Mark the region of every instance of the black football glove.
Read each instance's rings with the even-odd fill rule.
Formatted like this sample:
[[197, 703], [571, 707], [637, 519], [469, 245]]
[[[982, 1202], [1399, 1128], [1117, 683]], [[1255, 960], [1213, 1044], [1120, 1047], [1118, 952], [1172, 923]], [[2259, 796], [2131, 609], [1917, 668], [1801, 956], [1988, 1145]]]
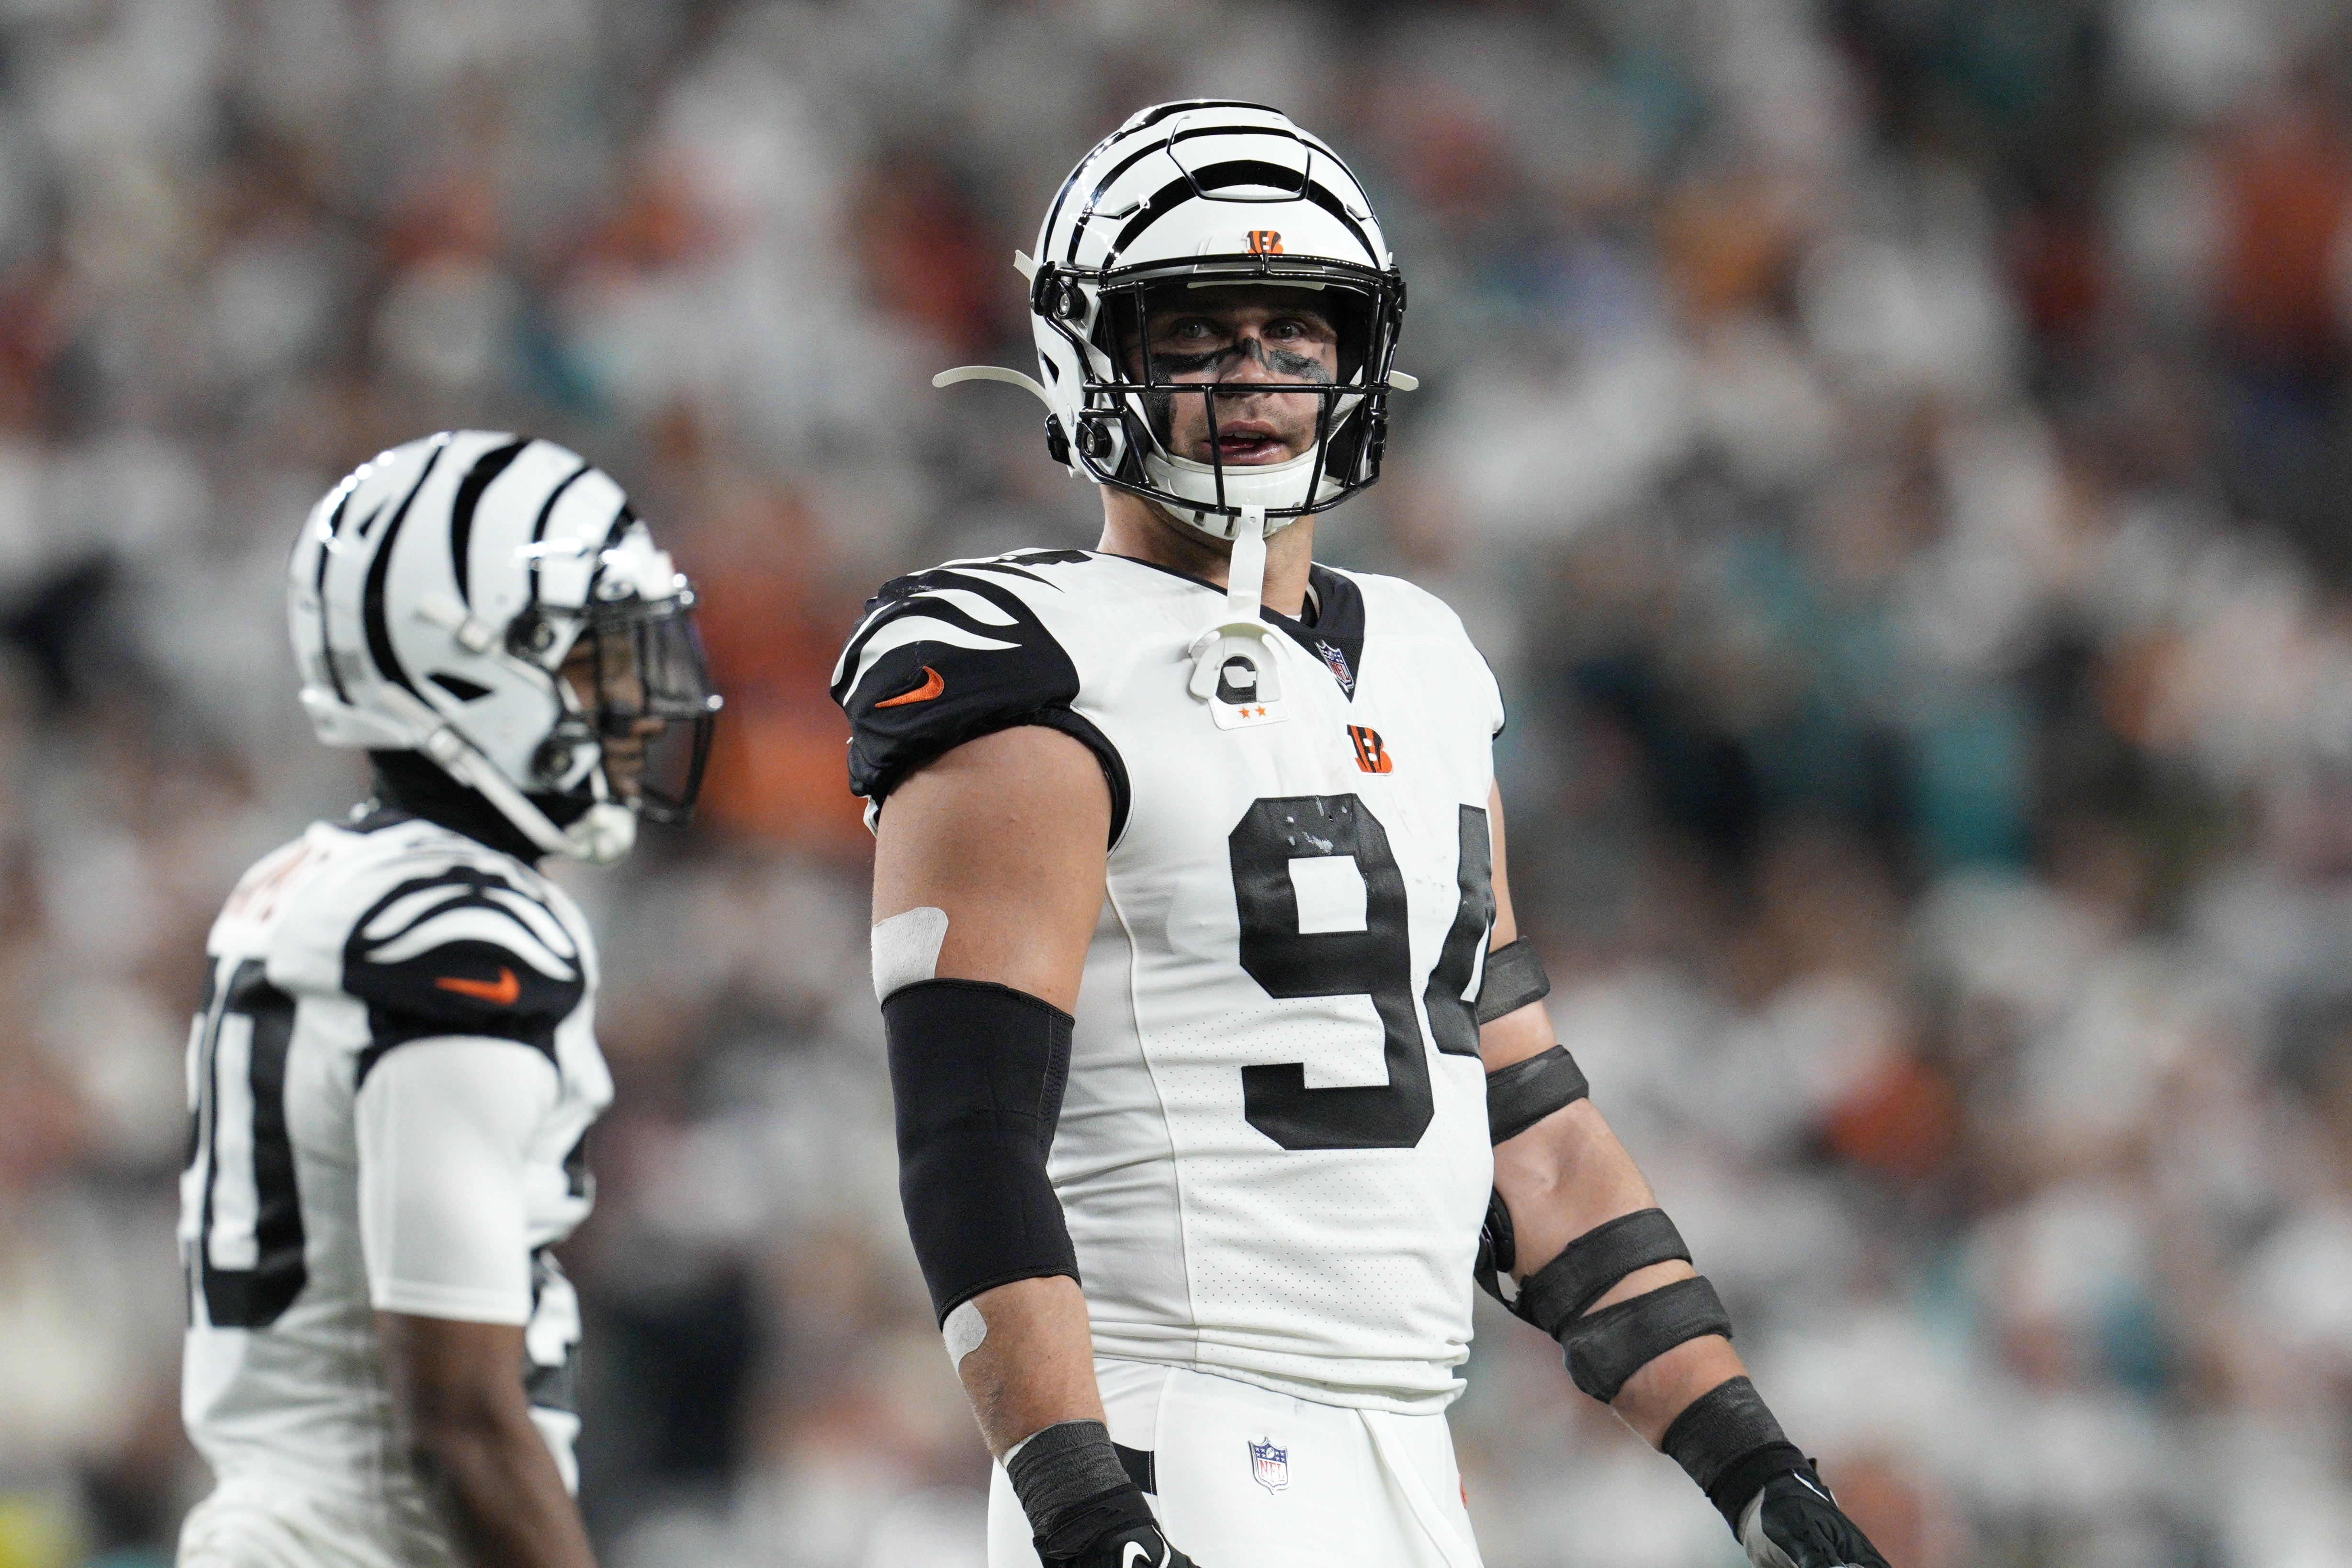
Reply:
[[1080, 1504], [1049, 1536], [1037, 1537], [1034, 1543], [1045, 1568], [1195, 1568], [1192, 1559], [1175, 1550], [1162, 1534], [1140, 1490], [1129, 1484]]
[[1741, 1515], [1738, 1534], [1753, 1568], [1889, 1568], [1885, 1559], [1838, 1507], [1832, 1496], [1811, 1471], [1784, 1471], [1767, 1481]]

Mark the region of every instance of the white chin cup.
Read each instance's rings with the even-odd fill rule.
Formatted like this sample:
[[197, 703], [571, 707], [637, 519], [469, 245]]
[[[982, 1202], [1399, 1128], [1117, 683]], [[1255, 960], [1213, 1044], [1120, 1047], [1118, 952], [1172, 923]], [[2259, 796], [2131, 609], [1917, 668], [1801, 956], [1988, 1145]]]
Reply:
[[[1336, 491], [1338, 486], [1327, 478], [1308, 488], [1317, 459], [1312, 452], [1277, 465], [1224, 466], [1223, 505], [1237, 509], [1233, 514], [1191, 510], [1161, 502], [1177, 519], [1217, 539], [1234, 539], [1239, 509], [1271, 510], [1307, 505]], [[1157, 487], [1208, 507], [1219, 505], [1217, 475], [1210, 465], [1153, 451], [1143, 457], [1146, 475]], [[1297, 517], [1265, 517], [1264, 529], [1269, 535], [1289, 525]]]
[[608, 864], [620, 861], [632, 852], [637, 830], [637, 815], [630, 807], [613, 801], [601, 801], [593, 805], [562, 835], [567, 847], [562, 852], [589, 863]]
[[[1298, 456], [1274, 465], [1223, 465], [1221, 501], [1218, 469], [1211, 465], [1171, 455], [1154, 435], [1140, 456], [1145, 475], [1155, 486], [1202, 506], [1233, 507], [1232, 513], [1167, 507], [1180, 520], [1218, 539], [1234, 539], [1239, 511], [1252, 508], [1267, 512], [1318, 504], [1338, 495], [1342, 485], [1319, 470], [1318, 459], [1328, 456], [1329, 444], [1364, 400], [1358, 394], [1340, 398], [1324, 442]], [[1264, 533], [1269, 537], [1297, 519], [1295, 516], [1265, 517]]]

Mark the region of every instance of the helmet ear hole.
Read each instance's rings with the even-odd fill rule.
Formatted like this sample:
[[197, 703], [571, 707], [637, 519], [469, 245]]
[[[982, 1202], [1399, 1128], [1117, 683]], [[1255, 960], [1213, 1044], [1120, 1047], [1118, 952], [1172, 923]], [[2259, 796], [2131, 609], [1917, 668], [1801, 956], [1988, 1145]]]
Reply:
[[1045, 422], [1045, 434], [1049, 458], [1056, 465], [1066, 466], [1070, 460], [1071, 451], [1069, 440], [1063, 431], [1058, 416], [1049, 414]]
[[541, 784], [551, 788], [560, 786], [572, 768], [575, 760], [573, 747], [556, 737], [550, 737], [534, 750], [531, 771]]
[[556, 628], [550, 619], [534, 608], [527, 610], [516, 618], [509, 628], [509, 640], [511, 652], [525, 656], [542, 656], [552, 648], [558, 635]]

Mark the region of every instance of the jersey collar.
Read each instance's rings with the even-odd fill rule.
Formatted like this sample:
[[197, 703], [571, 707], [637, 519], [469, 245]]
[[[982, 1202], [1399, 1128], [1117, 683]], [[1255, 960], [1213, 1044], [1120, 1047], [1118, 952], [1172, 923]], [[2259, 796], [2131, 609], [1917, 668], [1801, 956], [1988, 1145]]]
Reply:
[[[1315, 613], [1311, 622], [1294, 618], [1262, 604], [1260, 617], [1284, 632], [1329, 670], [1346, 697], [1352, 701], [1360, 670], [1366, 626], [1362, 591], [1350, 577], [1318, 563], [1311, 563], [1308, 580], [1308, 606]], [[1220, 595], [1224, 589], [1200, 577], [1156, 562], [1109, 552], [1097, 552], [1170, 575]]]

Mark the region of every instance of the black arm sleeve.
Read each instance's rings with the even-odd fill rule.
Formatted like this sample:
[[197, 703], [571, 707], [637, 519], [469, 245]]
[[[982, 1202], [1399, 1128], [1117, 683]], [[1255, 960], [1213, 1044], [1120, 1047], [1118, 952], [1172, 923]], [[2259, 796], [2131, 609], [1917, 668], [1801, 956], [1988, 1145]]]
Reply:
[[1000, 985], [963, 980], [929, 980], [901, 988], [882, 1005], [896, 1111], [902, 1202], [913, 1246], [940, 1321], [975, 1294], [1020, 1279], [1060, 1275], [1077, 1278], [1076, 1257], [1045, 1166], [1066, 1082], [1073, 1022], [1071, 1016], [1033, 996]]

